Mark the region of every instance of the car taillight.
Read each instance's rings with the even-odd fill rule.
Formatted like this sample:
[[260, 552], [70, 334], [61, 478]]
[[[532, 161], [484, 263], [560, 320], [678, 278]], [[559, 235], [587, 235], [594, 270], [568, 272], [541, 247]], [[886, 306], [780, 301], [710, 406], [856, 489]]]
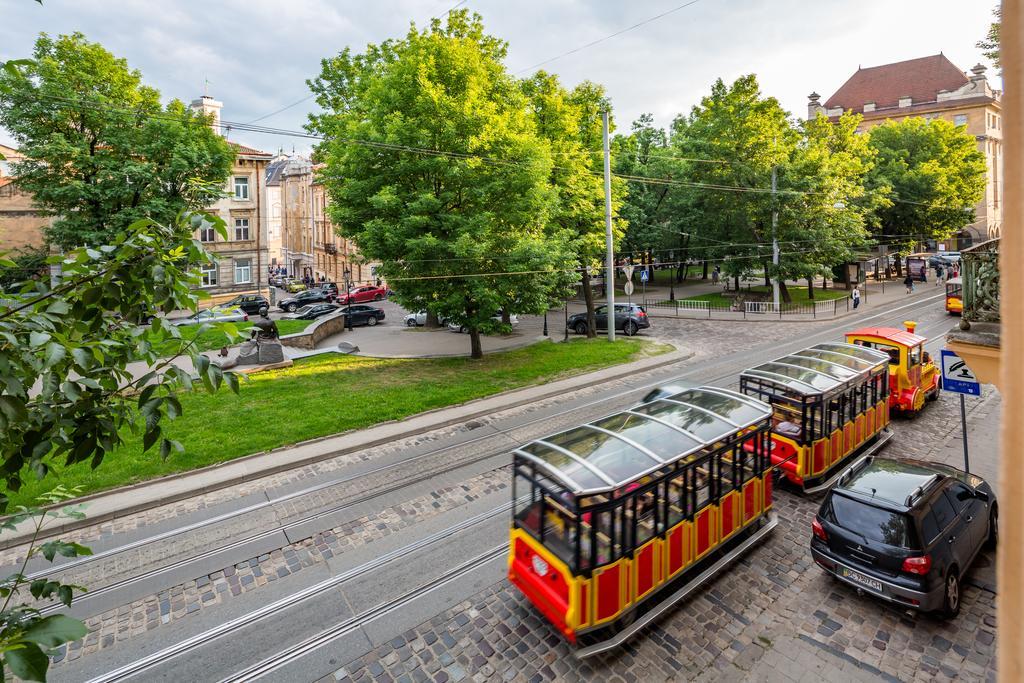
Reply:
[[641, 310], [641, 311], [638, 312], [638, 317], [643, 318], [647, 317], [645, 312]]
[[817, 518], [815, 517], [812, 521], [812, 530], [814, 535], [823, 541], [827, 542], [828, 538], [827, 534]]
[[902, 571], [906, 573], [914, 574], [923, 576], [928, 574], [931, 569], [932, 561], [929, 555], [919, 557], [909, 557], [904, 560], [902, 566]]
[[247, 322], [249, 319], [249, 318], [248, 314], [244, 314], [243, 317], [243, 321]]

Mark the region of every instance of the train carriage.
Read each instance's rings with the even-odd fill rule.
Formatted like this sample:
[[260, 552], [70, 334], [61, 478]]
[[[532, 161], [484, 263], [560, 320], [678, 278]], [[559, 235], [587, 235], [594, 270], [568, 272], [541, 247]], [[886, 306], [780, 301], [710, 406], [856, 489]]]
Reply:
[[845, 343], [823, 343], [747, 370], [740, 376], [740, 392], [765, 401], [773, 406], [771, 461], [788, 480], [808, 493], [815, 493], [828, 487], [852, 458], [881, 448], [892, 434], [887, 428], [889, 421], [889, 355], [876, 350]]
[[946, 289], [945, 308], [948, 314], [957, 315], [962, 315], [963, 307], [963, 286], [961, 277], [955, 277], [949, 279], [946, 283]]
[[769, 459], [771, 408], [764, 402], [724, 389], [697, 386], [525, 445], [514, 451], [514, 504], [508, 563], [508, 578], [584, 657], [615, 647], [725, 566], [773, 529], [771, 465]]

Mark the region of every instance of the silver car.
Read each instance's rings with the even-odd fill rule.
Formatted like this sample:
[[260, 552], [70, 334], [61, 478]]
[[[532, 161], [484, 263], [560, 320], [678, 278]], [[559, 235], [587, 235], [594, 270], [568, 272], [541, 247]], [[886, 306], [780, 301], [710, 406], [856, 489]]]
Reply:
[[[405, 316], [404, 322], [407, 327], [414, 327], [426, 325], [427, 311], [417, 311], [419, 312], [410, 313]], [[444, 325], [447, 323], [447, 319], [443, 317], [439, 317], [439, 325]]]
[[191, 326], [206, 323], [239, 322], [244, 322], [248, 321], [249, 317], [244, 311], [238, 308], [233, 308], [229, 309], [205, 309], [185, 318], [170, 321], [170, 324], [176, 326]]

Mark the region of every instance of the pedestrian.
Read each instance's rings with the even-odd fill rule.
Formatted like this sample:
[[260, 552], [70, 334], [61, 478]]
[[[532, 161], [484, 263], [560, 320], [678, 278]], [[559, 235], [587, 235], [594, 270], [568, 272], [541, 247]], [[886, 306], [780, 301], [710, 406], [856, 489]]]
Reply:
[[944, 272], [942, 265], [936, 265], [935, 269], [936, 273], [936, 280], [933, 286], [938, 286], [941, 282], [943, 278]]
[[720, 268], [716, 265], [712, 272], [712, 281], [715, 286], [719, 283], [720, 275]]
[[851, 294], [851, 297], [853, 301], [853, 307], [855, 311], [858, 308], [861, 300], [861, 295], [859, 290], [859, 286], [855, 286]]
[[908, 272], [904, 280], [904, 283], [906, 287], [907, 294], [913, 293], [914, 289], [914, 283], [913, 276]]

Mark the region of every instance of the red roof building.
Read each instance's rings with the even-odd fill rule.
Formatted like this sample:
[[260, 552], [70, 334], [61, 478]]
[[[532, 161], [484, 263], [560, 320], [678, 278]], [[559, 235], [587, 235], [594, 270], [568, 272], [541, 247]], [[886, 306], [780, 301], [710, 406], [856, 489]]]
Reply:
[[986, 193], [975, 209], [976, 220], [943, 247], [952, 250], [966, 248], [973, 242], [999, 237], [1002, 225], [1002, 132], [1001, 91], [992, 87], [986, 76], [986, 67], [978, 63], [968, 74], [962, 71], [940, 52], [939, 54], [879, 66], [859, 68], [822, 105], [819, 93], [809, 95], [808, 118], [825, 115], [835, 120], [848, 111], [860, 114], [863, 118], [857, 130], [863, 131], [890, 120], [900, 120], [910, 116], [948, 120], [976, 138], [979, 150], [985, 153], [988, 167]]

